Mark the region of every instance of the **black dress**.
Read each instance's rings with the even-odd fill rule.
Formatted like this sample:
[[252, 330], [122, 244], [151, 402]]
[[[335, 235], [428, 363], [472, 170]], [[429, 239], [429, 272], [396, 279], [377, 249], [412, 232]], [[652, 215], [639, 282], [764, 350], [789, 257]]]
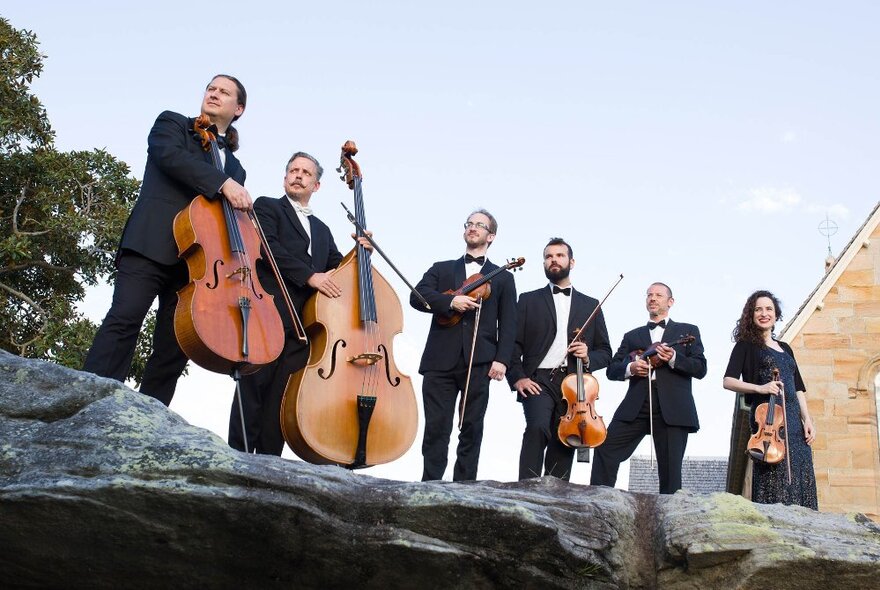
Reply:
[[[788, 444], [786, 460], [774, 465], [758, 461], [753, 461], [752, 500], [758, 503], [778, 503], [799, 505], [818, 510], [815, 475], [811, 447], [806, 443], [796, 391], [806, 391], [792, 352], [788, 344], [780, 343], [783, 353], [768, 347], [739, 342], [735, 347], [725, 376], [739, 378], [741, 374], [744, 381], [755, 384], [764, 384], [771, 380], [774, 366], [779, 369], [785, 392], [785, 405], [788, 428]], [[758, 429], [754, 419], [756, 408], [769, 400], [769, 396], [757, 395], [747, 395], [746, 400], [750, 405], [750, 423], [753, 435]], [[787, 483], [787, 461], [791, 462], [792, 484]], [[775, 396], [776, 402], [781, 412], [781, 398]]]

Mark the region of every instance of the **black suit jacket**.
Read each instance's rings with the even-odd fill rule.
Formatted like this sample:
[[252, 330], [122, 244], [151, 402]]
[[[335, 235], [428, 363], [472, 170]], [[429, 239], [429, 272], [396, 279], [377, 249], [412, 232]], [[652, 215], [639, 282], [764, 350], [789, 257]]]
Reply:
[[[519, 379], [526, 377], [532, 378], [551, 346], [557, 331], [556, 311], [550, 285], [540, 289], [521, 294], [517, 306], [518, 327], [512, 365], [506, 376], [512, 390]], [[592, 373], [608, 366], [612, 355], [608, 333], [603, 314], [601, 309], [585, 331], [582, 338], [589, 348], [589, 368]], [[571, 298], [571, 305], [566, 333], [570, 339], [598, 306], [598, 300], [572, 289]], [[568, 355], [568, 367], [574, 371], [576, 361], [572, 355]]]
[[[316, 290], [307, 285], [307, 281], [315, 272], [324, 272], [336, 268], [343, 258], [336, 245], [328, 226], [314, 215], [309, 216], [311, 240], [305, 230], [288, 198], [284, 196], [280, 198], [259, 197], [254, 203], [254, 211], [265, 234], [267, 242], [298, 312], [301, 312], [306, 301]], [[273, 272], [264, 256], [257, 263], [258, 277], [264, 289], [274, 297], [286, 329], [292, 329], [292, 321]], [[311, 242], [311, 254], [307, 251]]]
[[[698, 327], [694, 325], [667, 320], [667, 325], [664, 331], [663, 342], [670, 343], [687, 335], [695, 336], [695, 341], [691, 344], [674, 346], [676, 352], [675, 369], [663, 364], [655, 370], [660, 409], [664, 420], [668, 425], [684, 427], [694, 433], [700, 428], [692, 391], [692, 379], [704, 377], [708, 369]], [[606, 372], [608, 379], [624, 381], [626, 368], [631, 361], [630, 353], [639, 349], [646, 350], [652, 343], [648, 326], [642, 326], [626, 333]], [[636, 418], [648, 395], [648, 380], [641, 377], [631, 377], [626, 395], [614, 415], [615, 420], [631, 421]]]
[[[449, 306], [454, 296], [443, 291], [459, 289], [466, 280], [464, 257], [458, 259], [435, 263], [425, 274], [415, 288], [428, 302], [432, 309], [427, 311], [414, 294], [410, 298], [411, 307], [434, 315], [419, 369], [421, 375], [428, 371], [448, 371], [454, 368], [461, 358], [469, 359], [473, 340], [474, 310], [465, 314], [456, 326], [444, 327], [437, 322], [437, 316], [452, 316]], [[483, 302], [473, 362], [479, 364], [497, 361], [510, 366], [516, 332], [516, 298], [515, 283], [511, 273], [505, 269], [491, 279], [491, 295]], [[487, 260], [480, 272], [485, 275], [500, 267]]]
[[129, 249], [161, 264], [172, 265], [178, 262], [178, 251], [173, 235], [173, 218], [198, 195], [216, 199], [220, 187], [230, 177], [243, 184], [247, 174], [230, 150], [226, 150], [226, 163], [224, 171], [217, 169], [213, 162], [211, 153], [203, 150], [200, 141], [194, 134], [193, 127], [194, 119], [166, 110], [159, 115], [148, 136], [148, 157], [139, 196], [126, 224], [120, 244], [120, 249]]

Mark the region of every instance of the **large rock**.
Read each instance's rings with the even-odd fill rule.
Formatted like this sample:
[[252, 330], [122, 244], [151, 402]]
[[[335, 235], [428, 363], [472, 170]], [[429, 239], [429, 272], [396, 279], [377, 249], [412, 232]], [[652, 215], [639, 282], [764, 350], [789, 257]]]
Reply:
[[799, 508], [757, 505], [727, 494], [662, 497], [574, 485], [550, 478], [518, 483], [406, 483], [382, 480], [340, 469], [235, 452], [211, 432], [191, 426], [156, 401], [109, 380], [0, 352], [0, 582], [5, 587], [115, 588], [126, 587], [261, 588], [265, 587], [462, 588], [526, 587], [545, 588], [859, 588], [876, 588], [880, 577], [880, 527], [863, 517], [822, 514]]

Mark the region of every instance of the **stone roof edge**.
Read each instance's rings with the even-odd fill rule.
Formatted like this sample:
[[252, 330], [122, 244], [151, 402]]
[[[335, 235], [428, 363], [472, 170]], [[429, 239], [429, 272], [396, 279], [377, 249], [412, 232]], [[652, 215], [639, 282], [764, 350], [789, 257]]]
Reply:
[[876, 227], [880, 222], [880, 200], [865, 221], [826, 273], [789, 322], [780, 332], [780, 339], [786, 342], [790, 342], [791, 338], [799, 333], [814, 310], [819, 309], [823, 306], [825, 297], [845, 270]]

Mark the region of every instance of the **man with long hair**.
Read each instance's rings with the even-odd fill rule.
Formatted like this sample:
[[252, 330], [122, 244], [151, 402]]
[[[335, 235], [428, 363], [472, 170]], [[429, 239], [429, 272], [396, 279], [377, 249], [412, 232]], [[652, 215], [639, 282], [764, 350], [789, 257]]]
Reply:
[[97, 333], [84, 365], [84, 370], [124, 382], [129, 375], [138, 335], [144, 320], [155, 299], [159, 299], [151, 354], [146, 365], [140, 391], [169, 405], [187, 360], [176, 339], [173, 320], [178, 291], [189, 281], [186, 263], [178, 259], [178, 251], [173, 234], [173, 220], [198, 194], [213, 199], [225, 197], [236, 210], [251, 209], [251, 197], [243, 185], [246, 174], [234, 153], [238, 147], [238, 134], [231, 124], [244, 113], [247, 97], [243, 85], [234, 77], [223, 74], [214, 77], [205, 89], [200, 111], [210, 122], [221, 146], [222, 170], [214, 165], [211, 153], [204, 150], [194, 127], [195, 119], [168, 110], [160, 114], [148, 135], [148, 156], [140, 193], [123, 231], [116, 259], [117, 272], [111, 306]]

